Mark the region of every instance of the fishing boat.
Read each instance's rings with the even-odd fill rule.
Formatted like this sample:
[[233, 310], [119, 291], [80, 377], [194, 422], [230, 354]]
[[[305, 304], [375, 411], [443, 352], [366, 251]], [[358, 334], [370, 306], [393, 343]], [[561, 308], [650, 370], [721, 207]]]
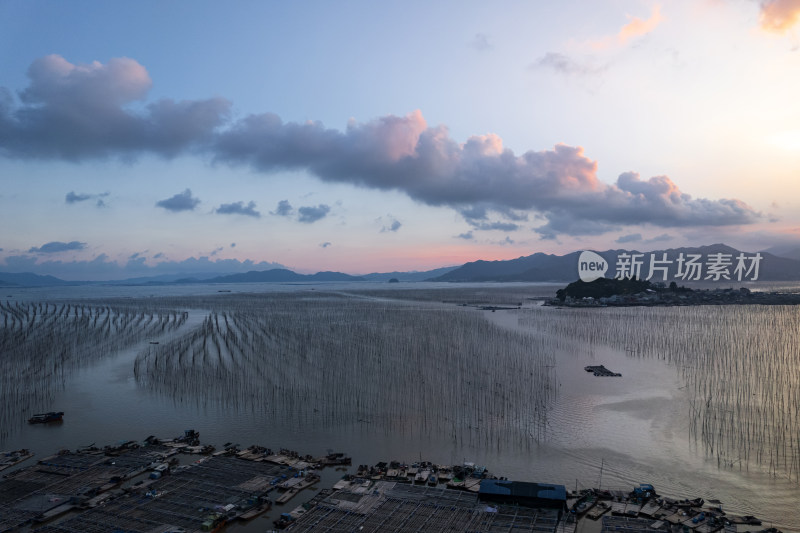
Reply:
[[27, 421], [31, 424], [34, 424], [56, 422], [59, 422], [63, 420], [64, 412], [49, 412], [47, 413], [35, 414]]
[[572, 506], [572, 512], [579, 516], [581, 516], [588, 512], [597, 502], [596, 497], [592, 491], [588, 491], [580, 497]]

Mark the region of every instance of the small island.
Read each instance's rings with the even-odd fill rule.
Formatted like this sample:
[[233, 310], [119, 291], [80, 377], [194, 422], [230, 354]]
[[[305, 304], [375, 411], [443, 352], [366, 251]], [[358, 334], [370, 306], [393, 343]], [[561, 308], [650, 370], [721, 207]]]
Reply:
[[623, 279], [600, 278], [591, 282], [575, 281], [556, 292], [556, 297], [545, 302], [545, 305], [573, 307], [644, 306], [736, 305], [758, 304], [763, 305], [800, 305], [800, 294], [775, 292], [759, 292], [744, 288], [694, 289], [678, 285], [673, 281], [668, 285], [635, 278]]

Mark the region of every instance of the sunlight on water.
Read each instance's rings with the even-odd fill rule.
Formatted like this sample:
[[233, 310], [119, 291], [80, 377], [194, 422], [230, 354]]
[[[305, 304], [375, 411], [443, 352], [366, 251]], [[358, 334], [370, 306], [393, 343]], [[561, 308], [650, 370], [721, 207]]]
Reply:
[[797, 347], [800, 340], [800, 311], [792, 306], [702, 306], [694, 307], [598, 309], [594, 310], [571, 309], [556, 316], [547, 309], [531, 310], [522, 321], [539, 327], [546, 323], [551, 331], [592, 345], [613, 346], [625, 351], [632, 362], [639, 358], [654, 358], [674, 367], [686, 390], [689, 407], [689, 430], [692, 437], [721, 466], [746, 469], [755, 468], [797, 482], [800, 478], [800, 459], [798, 437], [800, 433], [800, 355]]

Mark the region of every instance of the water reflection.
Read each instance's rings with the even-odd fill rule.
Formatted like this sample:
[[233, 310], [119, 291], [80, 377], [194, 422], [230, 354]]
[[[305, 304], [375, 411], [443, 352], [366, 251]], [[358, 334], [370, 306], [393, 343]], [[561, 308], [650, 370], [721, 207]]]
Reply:
[[63, 386], [67, 375], [76, 368], [88, 365], [101, 358], [148, 337], [177, 329], [186, 320], [186, 313], [138, 306], [127, 307], [78, 303], [14, 302], [0, 302], [0, 399], [0, 439], [6, 437], [34, 412], [51, 410], [54, 393]]
[[[19, 410], [3, 423], [2, 449], [29, 447], [40, 453], [150, 435], [175, 435], [190, 427], [198, 429], [204, 442], [287, 446], [317, 455], [331, 449], [349, 452], [358, 464], [389, 460], [476, 461], [512, 478], [585, 485], [622, 487], [649, 481], [667, 495], [722, 499], [730, 511], [761, 516], [790, 532], [800, 521], [796, 464], [797, 314], [792, 308], [710, 308], [560, 310], [532, 307], [528, 298], [542, 292], [536, 287], [461, 287], [420, 292], [398, 288], [363, 291], [347, 285], [300, 287], [253, 294], [173, 295], [167, 298], [128, 298], [78, 302], [97, 317], [98, 331], [79, 335], [69, 344], [70, 364], [46, 378], [52, 353], [30, 339], [19, 345], [30, 353], [40, 353], [38, 365], [25, 366], [19, 352], [1, 393], [29, 394], [29, 410], [55, 407], [68, 413], [63, 427], [24, 426]], [[3, 340], [32, 326], [42, 338], [67, 338], [77, 303], [36, 301], [37, 311], [7, 310], [9, 325]], [[623, 374], [623, 378], [595, 378], [582, 370], [586, 364], [602, 364]], [[524, 304], [522, 311], [485, 312], [459, 304]], [[160, 323], [177, 324], [149, 345]], [[113, 334], [114, 315], [128, 337]], [[69, 312], [55, 310], [67, 304]]]
[[442, 305], [379, 301], [337, 294], [277, 295], [255, 298], [243, 297], [226, 300], [227, 310], [213, 311], [200, 328], [166, 343], [150, 347], [137, 358], [134, 372], [141, 385], [172, 398], [194, 398], [203, 405], [218, 404], [237, 410], [264, 411], [275, 421], [291, 421], [294, 425], [332, 428], [357, 423], [371, 426], [376, 431], [412, 437], [435, 434], [459, 440], [469, 435], [497, 442], [538, 441], [545, 437], [548, 411], [557, 395], [553, 380], [553, 343], [539, 337], [507, 331], [484, 320], [475, 310]]
[[557, 334], [580, 340], [590, 346], [613, 346], [625, 351], [629, 358], [656, 358], [676, 368], [688, 400], [689, 434], [720, 467], [745, 470], [756, 468], [797, 482], [800, 478], [800, 458], [798, 436], [800, 432], [800, 353], [797, 348], [800, 337], [800, 310], [792, 306], [702, 306], [661, 308], [575, 309], [563, 310], [557, 314], [542, 308], [528, 311], [521, 322], [536, 328], [546, 327]]

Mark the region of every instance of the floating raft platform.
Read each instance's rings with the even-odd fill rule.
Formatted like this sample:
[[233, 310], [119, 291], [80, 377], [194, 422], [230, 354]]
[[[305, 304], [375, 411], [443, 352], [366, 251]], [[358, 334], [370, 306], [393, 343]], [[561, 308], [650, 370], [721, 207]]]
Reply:
[[34, 456], [32, 452], [26, 449], [20, 449], [20, 450], [0, 452], [0, 471], [4, 470], [24, 461]]
[[594, 376], [603, 377], [621, 377], [623, 374], [613, 372], [602, 365], [596, 366], [587, 366], [583, 369], [587, 372], [593, 373]]
[[[320, 480], [313, 468], [304, 471], [282, 463], [313, 464], [314, 458], [286, 450], [276, 453], [256, 445], [241, 451], [236, 445], [227, 444], [222, 454], [209, 455], [207, 447], [199, 445], [197, 432], [188, 432], [181, 438], [161, 440], [151, 436], [143, 442], [130, 441], [100, 449], [92, 445], [76, 451], [63, 451], [38, 461], [35, 465], [13, 471], [0, 479], [0, 531], [33, 531], [37, 533], [106, 533], [110, 531], [148, 533], [220, 531], [229, 524], [252, 519], [266, 512], [275, 501], [283, 503]], [[671, 527], [698, 533], [733, 532], [726, 522], [755, 525], [761, 522], [752, 516], [736, 517], [722, 513], [721, 504], [713, 499], [709, 508], [702, 499], [680, 500], [658, 497], [651, 485], [641, 485], [632, 491], [587, 489], [567, 495], [562, 486], [495, 479], [482, 467], [469, 463], [457, 466], [442, 466], [427, 462], [408, 465], [395, 462], [359, 467], [359, 475], [345, 475], [333, 488], [324, 490], [274, 523], [293, 532], [396, 532], [456, 531], [574, 533], [583, 520], [601, 520], [602, 531], [669, 532]], [[424, 470], [436, 473], [437, 484], [413, 484], [414, 476]], [[342, 454], [330, 454], [331, 463], [345, 460]], [[199, 457], [186, 455], [189, 450], [205, 450]]]
[[468, 491], [448, 489], [441, 485], [434, 487], [389, 481], [355, 481], [340, 489], [301, 514], [289, 527], [290, 532], [303, 532], [326, 531], [330, 533], [358, 531], [368, 532], [391, 531], [398, 533], [425, 531], [484, 531], [518, 533], [529, 531], [555, 532], [560, 531], [570, 533], [575, 530], [574, 521], [568, 523], [567, 518], [559, 519], [559, 511], [554, 509], [535, 509], [518, 506], [481, 502], [476, 494]]
[[[315, 532], [342, 533], [354, 531], [365, 533], [395, 532], [474, 531], [521, 533], [527, 532], [574, 533], [584, 520], [600, 521], [600, 532], [605, 533], [625, 531], [632, 533], [668, 533], [677, 529], [694, 533], [736, 533], [726, 522], [758, 521], [752, 517], [738, 518], [722, 512], [719, 502], [709, 508], [701, 498], [690, 500], [675, 500], [658, 496], [651, 485], [640, 485], [632, 490], [609, 490], [589, 489], [568, 493], [563, 508], [552, 508], [542, 501], [526, 503], [489, 499], [490, 490], [480, 492], [480, 479], [471, 476], [476, 472], [488, 477], [484, 468], [443, 467], [424, 462], [405, 465], [394, 461], [389, 464], [382, 462], [372, 467], [361, 465], [356, 475], [347, 475], [334, 485], [330, 495], [317, 497], [275, 521], [276, 527], [293, 532]], [[437, 469], [441, 473], [449, 468], [459, 470], [453, 473], [454, 482], [432, 486], [410, 482], [420, 471]], [[516, 484], [534, 486], [539, 484], [492, 480], [485, 483], [509, 487]], [[465, 490], [467, 484], [477, 490]]]
[[[189, 464], [180, 464], [179, 457], [186, 461], [188, 450], [209, 450], [197, 444], [197, 432], [188, 433], [183, 437], [163, 441], [150, 436], [143, 442], [129, 441], [116, 446], [100, 449], [93, 446], [74, 451], [65, 450], [40, 460], [35, 465], [6, 474], [0, 482], [0, 531], [31, 530], [41, 533], [106, 533], [110, 531], [133, 533], [216, 531], [231, 522], [251, 519], [267, 511], [272, 506], [271, 493], [280, 491], [278, 484], [294, 480], [280, 498], [285, 502], [320, 479], [313, 471], [300, 471], [294, 467], [260, 460], [273, 453], [265, 448], [253, 447], [240, 454], [232, 446], [228, 455], [219, 456], [203, 455]], [[285, 454], [300, 457], [292, 451]]]

